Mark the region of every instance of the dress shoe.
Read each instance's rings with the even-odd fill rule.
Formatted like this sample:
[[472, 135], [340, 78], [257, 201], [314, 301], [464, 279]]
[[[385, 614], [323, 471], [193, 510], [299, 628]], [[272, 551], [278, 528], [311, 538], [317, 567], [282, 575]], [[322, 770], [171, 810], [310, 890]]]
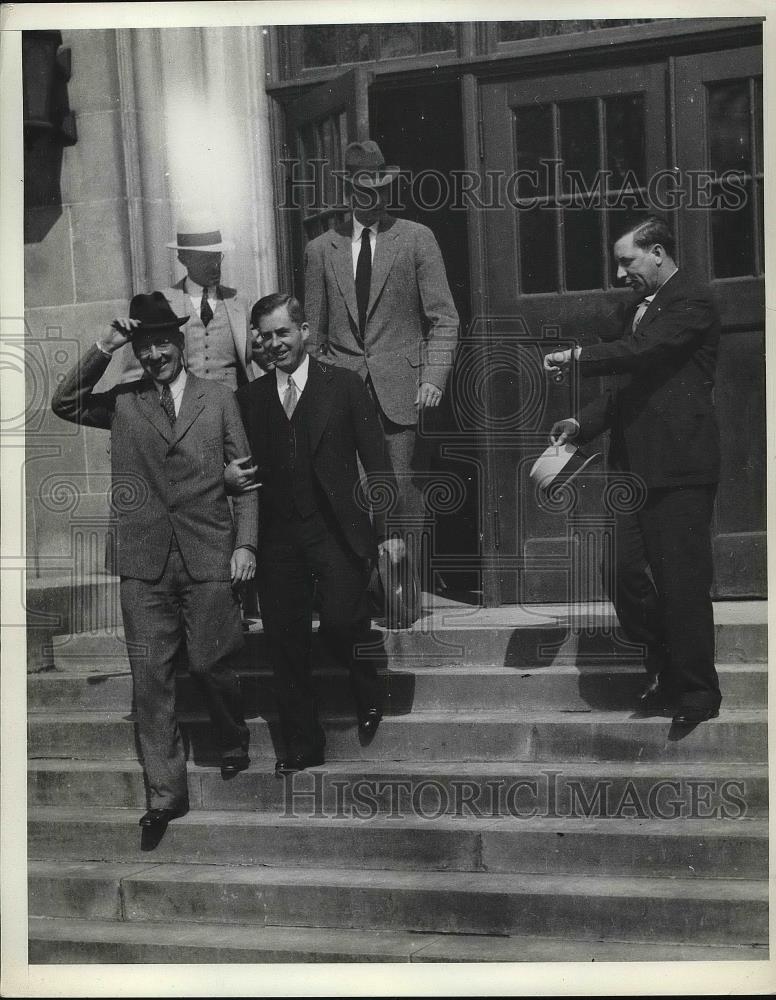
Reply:
[[140, 827], [162, 829], [173, 819], [178, 818], [186, 814], [189, 810], [189, 804], [185, 803], [176, 807], [151, 809], [142, 816], [139, 822]]
[[371, 707], [359, 723], [359, 731], [362, 736], [366, 738], [373, 738], [377, 731], [380, 722], [383, 717], [377, 708]]
[[237, 755], [230, 755], [222, 757], [221, 764], [221, 776], [225, 781], [250, 767], [250, 759], [247, 753]]
[[310, 767], [318, 766], [324, 764], [324, 757], [322, 749], [305, 754], [301, 753], [287, 756], [276, 761], [275, 770], [275, 774], [279, 776], [282, 775], [292, 774]]
[[682, 709], [678, 709], [672, 720], [673, 723], [679, 725], [691, 725], [700, 723], [718, 717], [719, 713], [719, 708], [690, 707]]

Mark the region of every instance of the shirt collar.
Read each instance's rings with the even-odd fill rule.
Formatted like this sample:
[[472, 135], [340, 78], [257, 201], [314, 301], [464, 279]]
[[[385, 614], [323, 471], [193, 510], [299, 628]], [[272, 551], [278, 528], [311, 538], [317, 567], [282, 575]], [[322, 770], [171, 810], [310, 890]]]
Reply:
[[291, 374], [300, 394], [304, 390], [309, 374], [309, 355], [305, 353], [303, 360], [295, 371], [291, 373], [285, 372], [277, 368], [275, 369], [277, 385], [280, 392], [284, 392], [288, 383], [288, 375]]
[[[168, 383], [173, 397], [177, 397], [184, 390], [187, 378], [187, 373], [185, 367], [182, 368], [179, 374], [172, 382]], [[163, 390], [163, 384], [153, 380], [156, 388], [160, 395]]]
[[[186, 282], [184, 286], [186, 291], [192, 299], [201, 299], [204, 287], [195, 282], [187, 275], [184, 280]], [[214, 299], [217, 298], [217, 286], [208, 286], [208, 298]]]
[[368, 227], [366, 227], [358, 221], [354, 214], [353, 219], [353, 242], [359, 242], [362, 237], [362, 231], [366, 228], [377, 234], [379, 224], [379, 220]]

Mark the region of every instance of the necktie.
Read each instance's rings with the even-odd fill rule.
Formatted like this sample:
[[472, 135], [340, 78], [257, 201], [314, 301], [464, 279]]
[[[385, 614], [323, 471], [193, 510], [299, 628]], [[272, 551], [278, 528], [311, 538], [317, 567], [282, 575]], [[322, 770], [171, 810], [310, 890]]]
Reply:
[[169, 420], [171, 427], [174, 427], [176, 420], [176, 416], [173, 398], [169, 384], [165, 383], [162, 390], [161, 397], [161, 404]]
[[213, 317], [213, 311], [209, 303], [207, 296], [207, 286], [203, 290], [200, 308], [200, 315], [203, 325], [206, 327]]
[[283, 408], [289, 420], [291, 419], [298, 400], [298, 392], [297, 387], [291, 375], [289, 375], [287, 385], [284, 391]]
[[362, 233], [361, 240], [361, 246], [357, 262], [355, 279], [359, 326], [359, 332], [362, 339], [364, 335], [371, 280], [372, 262], [371, 258], [370, 235], [369, 229], [365, 228]]
[[634, 333], [648, 307], [649, 303], [645, 300], [643, 300], [639, 303], [634, 316], [632, 326], [632, 330]]

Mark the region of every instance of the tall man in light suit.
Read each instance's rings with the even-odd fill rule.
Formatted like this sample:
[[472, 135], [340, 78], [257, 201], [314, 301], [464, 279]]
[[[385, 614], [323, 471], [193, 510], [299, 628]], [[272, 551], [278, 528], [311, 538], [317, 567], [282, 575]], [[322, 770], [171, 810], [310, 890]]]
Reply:
[[353, 216], [345, 226], [322, 234], [308, 244], [305, 254], [305, 305], [313, 342], [321, 357], [357, 372], [365, 381], [377, 411], [401, 494], [403, 517], [420, 528], [424, 522], [423, 478], [428, 469], [428, 453], [417, 427], [420, 411], [439, 406], [452, 367], [458, 334], [458, 317], [452, 298], [440, 249], [432, 232], [423, 225], [393, 217], [387, 213], [390, 185], [400, 176], [397, 166], [387, 166], [377, 143], [370, 141], [350, 143], [345, 152], [346, 180]]
[[[550, 432], [553, 443], [562, 444], [571, 439], [589, 440], [610, 428], [609, 466], [636, 474], [646, 486], [646, 502], [636, 513], [618, 516], [615, 538], [615, 571], [613, 601], [621, 625], [630, 640], [646, 644], [652, 680], [642, 696], [643, 704], [675, 704], [675, 724], [698, 723], [717, 716], [721, 699], [714, 661], [715, 643], [711, 590], [712, 571], [711, 519], [720, 465], [719, 433], [713, 406], [713, 389], [720, 328], [710, 289], [692, 282], [676, 267], [674, 237], [663, 220], [650, 215], [622, 235], [613, 246], [618, 275], [636, 294], [619, 340], [573, 348], [580, 376], [619, 375], [618, 383], [582, 410], [578, 416], [559, 421]], [[546, 355], [544, 368], [555, 373], [571, 364], [571, 349]]]
[[[190, 671], [203, 692], [221, 755], [222, 776], [229, 779], [248, 766], [248, 737], [237, 678], [229, 664], [243, 643], [238, 604], [233, 587], [254, 577], [258, 499], [250, 493], [234, 498], [232, 518], [224, 487], [224, 464], [247, 453], [247, 440], [232, 390], [197, 377], [183, 367], [184, 317], [175, 316], [161, 292], [133, 297], [127, 319], [117, 320], [68, 374], [53, 396], [52, 408], [61, 419], [111, 431], [112, 484], [137, 483], [135, 502], [118, 507], [118, 567], [123, 621], [133, 677], [139, 739], [149, 790], [149, 811], [140, 819], [141, 826], [163, 832], [168, 822], [189, 810], [185, 754], [175, 715], [175, 658], [185, 645]], [[115, 352], [129, 341], [145, 377], [101, 393], [93, 391]]]

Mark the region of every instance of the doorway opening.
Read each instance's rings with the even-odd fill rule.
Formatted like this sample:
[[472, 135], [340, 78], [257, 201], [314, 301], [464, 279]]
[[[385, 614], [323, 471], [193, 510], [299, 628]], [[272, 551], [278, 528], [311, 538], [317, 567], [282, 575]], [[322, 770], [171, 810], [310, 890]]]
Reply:
[[[449, 283], [460, 320], [460, 336], [463, 340], [469, 327], [471, 304], [466, 210], [455, 206], [454, 172], [464, 170], [464, 134], [460, 82], [455, 81], [395, 86], [372, 84], [369, 93], [370, 135], [379, 145], [388, 163], [399, 165], [407, 175], [399, 182], [396, 200], [400, 217], [426, 225], [434, 234], [440, 246]], [[482, 593], [481, 575], [478, 566], [481, 555], [480, 506], [480, 464], [471, 445], [466, 450], [473, 455], [470, 461], [444, 455], [445, 448], [456, 444], [455, 398], [450, 391], [456, 380], [451, 376], [439, 412], [429, 411], [421, 421], [421, 431], [427, 436], [431, 453], [428, 504], [430, 532], [427, 539], [423, 588], [453, 599], [481, 603]]]

